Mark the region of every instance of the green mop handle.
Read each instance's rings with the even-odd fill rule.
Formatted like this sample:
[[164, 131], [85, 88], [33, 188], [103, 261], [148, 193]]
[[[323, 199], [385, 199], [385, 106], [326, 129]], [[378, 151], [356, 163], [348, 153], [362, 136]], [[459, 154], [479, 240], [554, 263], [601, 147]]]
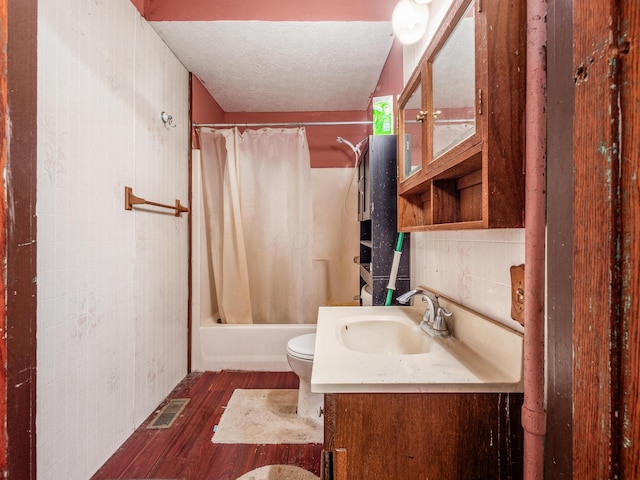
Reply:
[[399, 232], [396, 247], [394, 254], [390, 276], [389, 282], [387, 288], [388, 290], [386, 299], [385, 306], [390, 306], [391, 304], [393, 293], [396, 287], [395, 285], [402, 251], [403, 240], [404, 236], [404, 232]]

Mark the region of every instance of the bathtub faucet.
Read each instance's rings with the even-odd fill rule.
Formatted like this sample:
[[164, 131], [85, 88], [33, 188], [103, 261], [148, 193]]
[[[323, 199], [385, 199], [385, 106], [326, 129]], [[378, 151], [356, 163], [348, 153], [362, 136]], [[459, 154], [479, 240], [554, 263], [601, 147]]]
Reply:
[[445, 318], [454, 315], [439, 304], [438, 295], [422, 288], [417, 288], [397, 297], [397, 301], [402, 304], [408, 304], [413, 296], [417, 294], [422, 294], [422, 301], [428, 304], [419, 327], [431, 336], [444, 337], [450, 336], [450, 333]]

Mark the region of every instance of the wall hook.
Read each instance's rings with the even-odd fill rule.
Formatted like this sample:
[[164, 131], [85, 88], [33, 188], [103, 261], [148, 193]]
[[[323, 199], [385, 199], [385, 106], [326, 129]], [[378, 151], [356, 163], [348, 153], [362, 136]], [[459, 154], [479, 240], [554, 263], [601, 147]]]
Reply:
[[165, 125], [166, 128], [175, 128], [177, 125], [173, 123], [173, 119], [172, 115], [168, 114], [167, 112], [163, 111], [161, 114], [161, 119]]

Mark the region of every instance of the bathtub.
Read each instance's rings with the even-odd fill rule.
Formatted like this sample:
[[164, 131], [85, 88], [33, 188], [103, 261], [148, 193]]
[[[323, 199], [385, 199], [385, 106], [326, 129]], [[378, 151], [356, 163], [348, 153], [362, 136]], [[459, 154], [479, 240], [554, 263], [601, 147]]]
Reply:
[[217, 324], [212, 319], [194, 328], [192, 342], [192, 371], [244, 370], [249, 371], [290, 371], [286, 356], [286, 346], [289, 339], [299, 335], [316, 332], [316, 324], [257, 324], [247, 325]]

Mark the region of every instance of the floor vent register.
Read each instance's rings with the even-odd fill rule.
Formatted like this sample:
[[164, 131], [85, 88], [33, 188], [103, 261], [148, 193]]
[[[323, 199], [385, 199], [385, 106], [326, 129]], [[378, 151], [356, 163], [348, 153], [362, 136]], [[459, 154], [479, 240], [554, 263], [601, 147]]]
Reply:
[[160, 429], [169, 428], [187, 405], [190, 399], [186, 398], [171, 399], [158, 413], [153, 420], [147, 427], [147, 429]]

